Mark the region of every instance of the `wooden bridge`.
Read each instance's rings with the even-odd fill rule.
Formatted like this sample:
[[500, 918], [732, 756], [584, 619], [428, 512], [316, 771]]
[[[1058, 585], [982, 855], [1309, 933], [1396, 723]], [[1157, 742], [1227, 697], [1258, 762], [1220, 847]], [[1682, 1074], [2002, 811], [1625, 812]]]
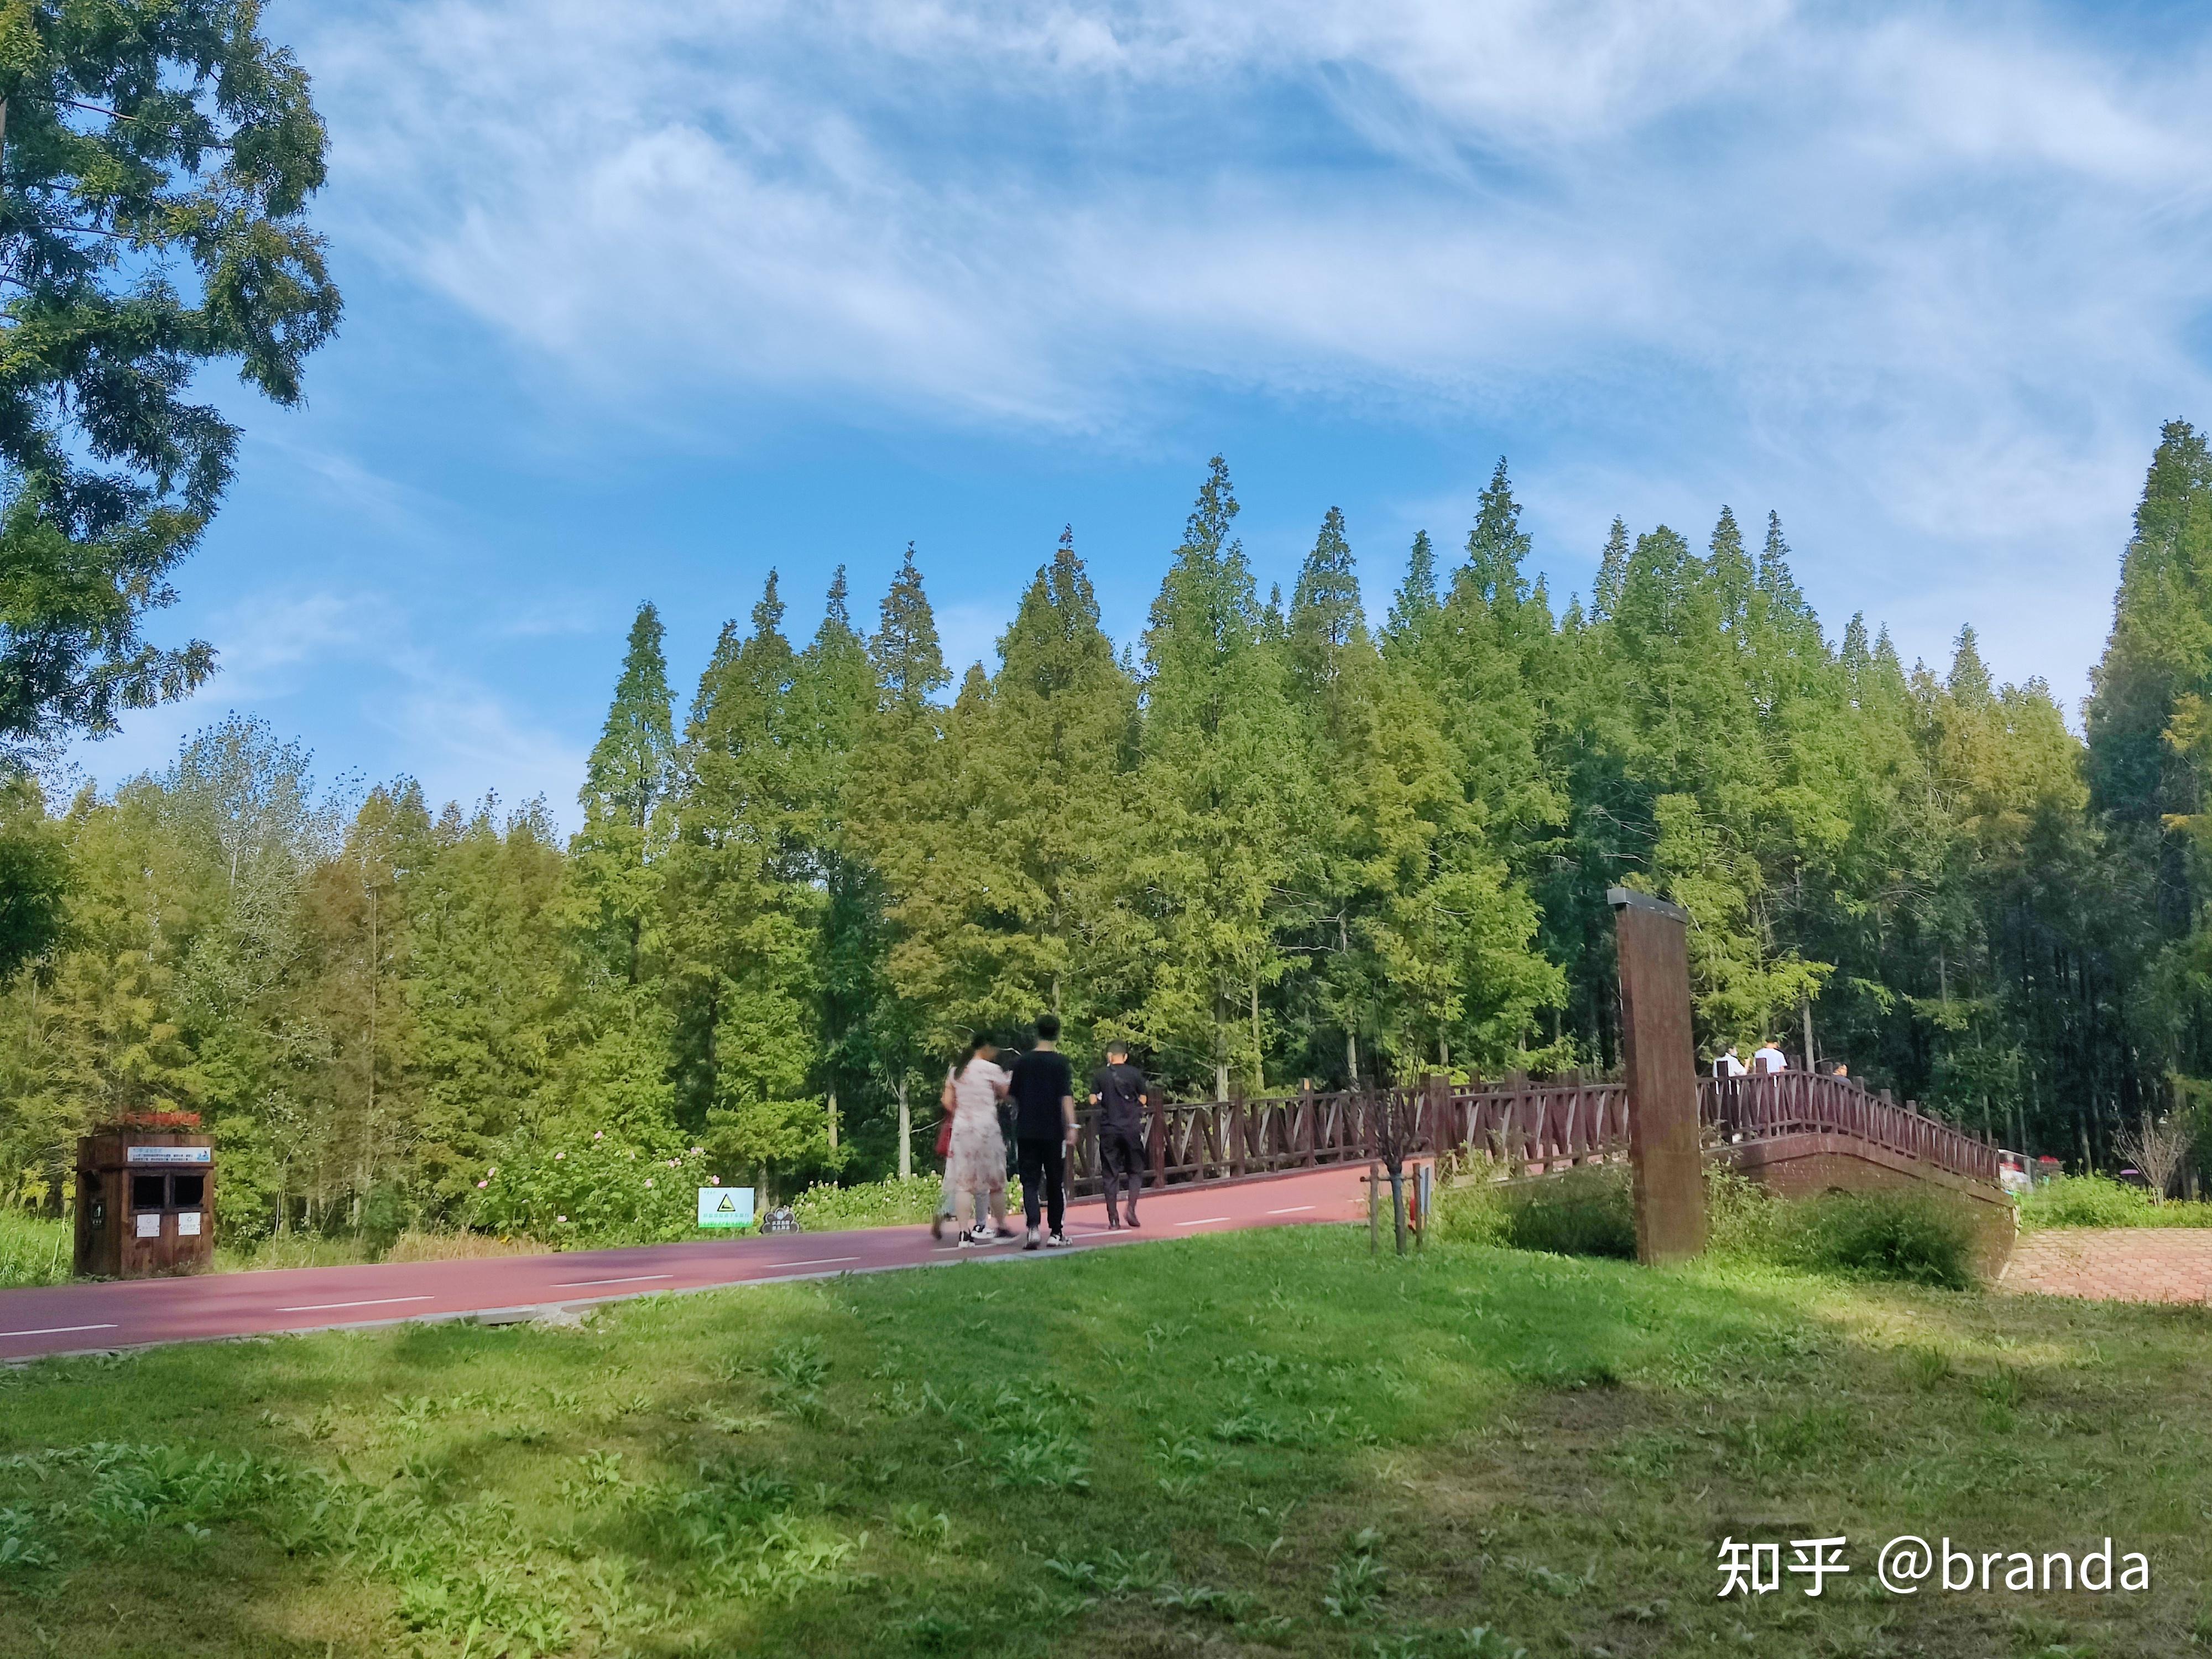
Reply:
[[[1438, 1078], [1411, 1091], [1319, 1092], [1153, 1106], [1146, 1133], [1152, 1187], [1235, 1181], [1333, 1164], [1375, 1161], [1395, 1135], [1411, 1156], [1431, 1156], [1456, 1151], [1489, 1155], [1512, 1176], [1534, 1176], [1627, 1159], [1629, 1136], [1627, 1086], [1620, 1081], [1521, 1080], [1461, 1086]], [[1763, 1075], [1700, 1081], [1699, 1103], [1705, 1152], [1782, 1190], [1799, 1192], [1924, 1180], [2001, 1202], [1995, 1146], [1844, 1078], [1784, 1070]], [[1103, 1190], [1095, 1114], [1084, 1114], [1072, 1177], [1077, 1194]]]

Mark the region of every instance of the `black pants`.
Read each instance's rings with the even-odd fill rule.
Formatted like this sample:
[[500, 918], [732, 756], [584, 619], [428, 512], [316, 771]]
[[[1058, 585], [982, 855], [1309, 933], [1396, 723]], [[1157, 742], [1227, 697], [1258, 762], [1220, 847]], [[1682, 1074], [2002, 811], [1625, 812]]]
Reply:
[[1133, 1218], [1147, 1156], [1141, 1129], [1122, 1130], [1109, 1126], [1102, 1128], [1099, 1137], [1099, 1152], [1109, 1222], [1117, 1218], [1120, 1193], [1126, 1180], [1127, 1214]]
[[1019, 1137], [1017, 1143], [1018, 1170], [1028, 1228], [1038, 1228], [1041, 1203], [1047, 1206], [1050, 1229], [1055, 1233], [1062, 1230], [1066, 1205], [1066, 1149], [1064, 1139], [1056, 1135], [1049, 1138]]

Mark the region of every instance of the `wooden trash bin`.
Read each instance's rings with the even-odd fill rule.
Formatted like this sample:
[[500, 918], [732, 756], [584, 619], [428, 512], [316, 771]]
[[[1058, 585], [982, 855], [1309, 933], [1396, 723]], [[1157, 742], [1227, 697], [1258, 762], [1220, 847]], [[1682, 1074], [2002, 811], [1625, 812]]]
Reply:
[[203, 1271], [211, 1267], [215, 1173], [211, 1139], [204, 1134], [125, 1126], [82, 1138], [78, 1142], [75, 1272], [80, 1275], [125, 1279]]

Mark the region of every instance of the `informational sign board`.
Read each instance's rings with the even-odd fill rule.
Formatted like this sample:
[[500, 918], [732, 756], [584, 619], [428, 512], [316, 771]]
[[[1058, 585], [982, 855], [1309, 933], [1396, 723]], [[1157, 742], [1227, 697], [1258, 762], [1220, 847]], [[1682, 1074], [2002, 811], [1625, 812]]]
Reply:
[[126, 1162], [132, 1164], [210, 1165], [212, 1161], [212, 1148], [204, 1146], [132, 1146], [126, 1149]]
[[160, 1212], [139, 1212], [135, 1218], [135, 1236], [142, 1239], [161, 1237], [161, 1219]]
[[178, 1214], [178, 1232], [179, 1237], [198, 1237], [202, 1230], [202, 1213], [198, 1212], [184, 1212]]
[[755, 1194], [752, 1188], [722, 1187], [697, 1188], [697, 1225], [702, 1229], [749, 1226], [754, 1219]]

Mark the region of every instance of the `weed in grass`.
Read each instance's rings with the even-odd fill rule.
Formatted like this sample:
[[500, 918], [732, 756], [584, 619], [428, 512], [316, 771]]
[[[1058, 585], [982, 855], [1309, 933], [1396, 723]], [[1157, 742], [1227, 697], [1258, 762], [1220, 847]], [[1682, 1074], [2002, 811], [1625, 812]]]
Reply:
[[950, 1548], [953, 1529], [950, 1516], [941, 1510], [932, 1511], [923, 1504], [902, 1504], [894, 1511], [893, 1526], [896, 1536], [936, 1551]]
[[1201, 1585], [1178, 1585], [1164, 1584], [1155, 1591], [1151, 1603], [1157, 1609], [1206, 1616], [1235, 1623], [1249, 1612], [1255, 1599], [1249, 1594]]
[[1924, 1345], [1916, 1345], [1903, 1349], [1899, 1354], [1898, 1364], [1900, 1373], [1911, 1387], [1924, 1390], [1938, 1389], [1949, 1380], [1953, 1371], [1949, 1357], [1940, 1348]]
[[926, 1654], [950, 1654], [969, 1651], [970, 1626], [967, 1620], [931, 1608], [907, 1621], [904, 1632], [917, 1651]]
[[1382, 1539], [1375, 1528], [1364, 1528], [1354, 1535], [1344, 1553], [1332, 1564], [1328, 1585], [1322, 1601], [1330, 1618], [1352, 1623], [1364, 1619], [1375, 1611], [1382, 1599], [1384, 1582], [1393, 1571], [1376, 1559], [1375, 1552]]

